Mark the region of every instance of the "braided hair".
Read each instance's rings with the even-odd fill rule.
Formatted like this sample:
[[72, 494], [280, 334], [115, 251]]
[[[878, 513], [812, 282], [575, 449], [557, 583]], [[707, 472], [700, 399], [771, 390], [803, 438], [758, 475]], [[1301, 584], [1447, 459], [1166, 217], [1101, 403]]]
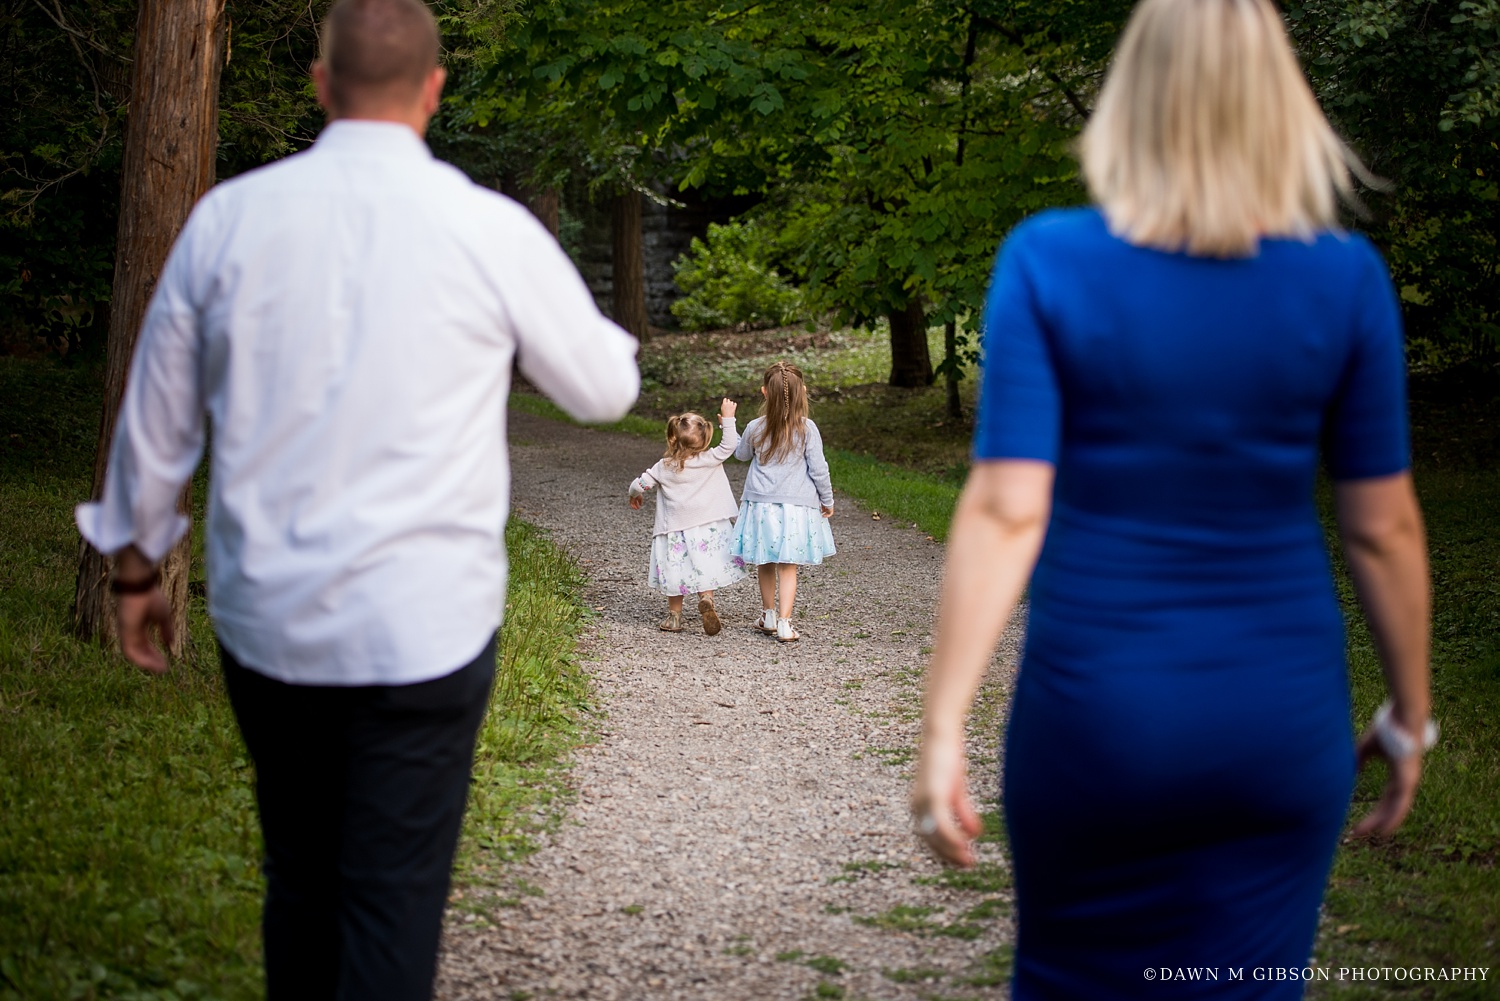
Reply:
[[787, 361], [774, 362], [766, 371], [762, 380], [765, 393], [764, 422], [753, 445], [763, 461], [772, 462], [784, 460], [804, 448], [808, 412], [808, 391], [800, 370]]

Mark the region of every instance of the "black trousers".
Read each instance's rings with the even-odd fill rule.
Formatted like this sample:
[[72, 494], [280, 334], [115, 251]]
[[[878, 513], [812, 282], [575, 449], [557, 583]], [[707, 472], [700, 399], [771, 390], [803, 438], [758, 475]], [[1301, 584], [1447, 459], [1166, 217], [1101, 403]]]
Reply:
[[431, 997], [441, 925], [469, 782], [476, 736], [494, 676], [494, 637], [472, 663], [442, 678], [407, 686], [333, 687], [290, 685], [246, 669], [220, 646], [229, 697], [256, 770], [256, 793], [264, 838], [267, 887], [263, 929], [269, 1001], [423, 1001]]

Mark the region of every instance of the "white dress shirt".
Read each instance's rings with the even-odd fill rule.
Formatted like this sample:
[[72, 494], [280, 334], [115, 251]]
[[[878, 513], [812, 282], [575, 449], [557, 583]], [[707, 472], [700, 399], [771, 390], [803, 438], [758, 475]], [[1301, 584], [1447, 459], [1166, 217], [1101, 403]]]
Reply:
[[80, 532], [106, 554], [131, 544], [158, 561], [189, 527], [174, 503], [204, 451], [204, 411], [213, 420], [207, 541], [210, 612], [223, 645], [246, 667], [290, 683], [329, 685], [407, 684], [440, 677], [472, 661], [501, 622], [507, 577], [502, 535], [510, 501], [505, 411], [512, 363], [577, 420], [618, 420], [640, 388], [633, 339], [600, 314], [582, 280], [558, 245], [528, 211], [435, 159], [412, 129], [393, 123], [344, 120], [330, 124], [311, 149], [214, 187], [196, 207], [169, 256], [143, 323], [112, 447], [103, 499], [76, 511]]

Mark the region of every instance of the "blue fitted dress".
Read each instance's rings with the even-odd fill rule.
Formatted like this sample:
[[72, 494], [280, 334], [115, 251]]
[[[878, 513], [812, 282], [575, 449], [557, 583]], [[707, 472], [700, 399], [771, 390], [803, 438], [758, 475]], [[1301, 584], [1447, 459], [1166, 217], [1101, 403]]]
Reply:
[[[1002, 795], [1016, 870], [1018, 921], [1014, 998], [1295, 998], [1299, 982], [1257, 979], [1255, 968], [1304, 968], [1312, 948], [1320, 900], [1351, 793], [1354, 770], [1343, 626], [1313, 492], [1320, 460], [1335, 479], [1379, 478], [1408, 468], [1404, 359], [1398, 306], [1383, 261], [1366, 239], [1329, 233], [1312, 242], [1267, 239], [1251, 259], [1211, 260], [1132, 246], [1112, 235], [1095, 208], [1047, 212], [1017, 227], [1002, 249], [989, 294], [975, 459], [1042, 459], [1057, 467], [1052, 516], [1031, 585], [1028, 631], [1006, 744]], [[1215, 969], [1218, 982], [1177, 980], [1188, 968]]]

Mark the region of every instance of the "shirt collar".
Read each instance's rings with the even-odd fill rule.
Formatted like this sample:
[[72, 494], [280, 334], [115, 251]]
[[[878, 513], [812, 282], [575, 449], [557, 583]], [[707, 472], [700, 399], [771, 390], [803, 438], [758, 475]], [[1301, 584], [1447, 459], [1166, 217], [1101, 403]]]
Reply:
[[314, 143], [314, 149], [407, 156], [418, 155], [429, 160], [432, 155], [425, 142], [408, 126], [395, 122], [361, 119], [337, 119], [327, 124]]

